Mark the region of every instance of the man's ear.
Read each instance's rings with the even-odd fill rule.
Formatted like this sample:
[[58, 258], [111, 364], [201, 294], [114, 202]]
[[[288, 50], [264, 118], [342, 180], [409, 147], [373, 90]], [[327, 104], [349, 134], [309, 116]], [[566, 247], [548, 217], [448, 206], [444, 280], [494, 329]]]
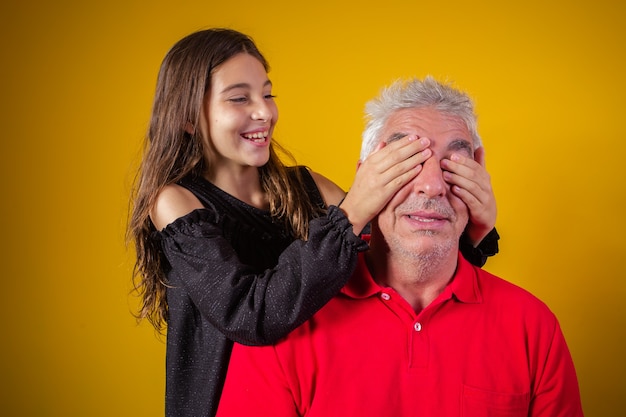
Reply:
[[479, 146], [474, 152], [474, 160], [478, 162], [481, 166], [485, 167], [485, 151], [483, 146]]
[[185, 132], [191, 135], [194, 135], [196, 131], [195, 127], [194, 126], [191, 122], [186, 122], [185, 127]]
[[357, 171], [359, 169], [362, 163], [362, 161], [360, 158], [357, 162], [356, 167]]

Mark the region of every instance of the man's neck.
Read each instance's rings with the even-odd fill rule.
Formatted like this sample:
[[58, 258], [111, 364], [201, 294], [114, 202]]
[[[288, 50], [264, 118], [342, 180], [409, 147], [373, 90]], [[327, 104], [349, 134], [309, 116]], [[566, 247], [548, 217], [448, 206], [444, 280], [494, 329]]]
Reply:
[[368, 267], [373, 278], [379, 285], [392, 288], [402, 296], [412, 307], [417, 314], [435, 300], [454, 276], [458, 260], [458, 251], [451, 251], [444, 256], [423, 256], [419, 258], [407, 259], [392, 259], [391, 255], [379, 261], [366, 256]]

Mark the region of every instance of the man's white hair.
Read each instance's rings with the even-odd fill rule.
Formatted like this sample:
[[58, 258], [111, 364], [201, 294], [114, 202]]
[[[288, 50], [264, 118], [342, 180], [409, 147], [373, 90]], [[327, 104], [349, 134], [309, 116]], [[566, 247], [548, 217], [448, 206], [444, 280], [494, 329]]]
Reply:
[[477, 131], [477, 117], [474, 111], [474, 105], [472, 99], [465, 93], [447, 84], [440, 83], [431, 76], [427, 76], [423, 80], [417, 79], [399, 80], [382, 90], [379, 96], [368, 102], [365, 107], [366, 125], [362, 135], [362, 144], [360, 156], [361, 161], [365, 160], [369, 154], [373, 151], [381, 140], [379, 136], [382, 129], [390, 116], [395, 112], [402, 109], [429, 107], [448, 115], [459, 117], [466, 125], [473, 139], [474, 150], [481, 146], [481, 139]]

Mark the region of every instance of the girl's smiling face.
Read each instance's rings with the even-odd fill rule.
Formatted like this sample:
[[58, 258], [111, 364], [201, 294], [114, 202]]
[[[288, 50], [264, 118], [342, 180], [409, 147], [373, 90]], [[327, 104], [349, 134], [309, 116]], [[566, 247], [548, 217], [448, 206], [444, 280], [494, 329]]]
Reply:
[[201, 126], [203, 137], [208, 138], [207, 146], [210, 171], [214, 174], [218, 169], [238, 169], [242, 167], [260, 167], [267, 163], [269, 156], [269, 147], [274, 127], [278, 118], [278, 110], [272, 94], [272, 85], [263, 65], [257, 58], [245, 53], [240, 53], [227, 60], [213, 71], [209, 90], [205, 97]]

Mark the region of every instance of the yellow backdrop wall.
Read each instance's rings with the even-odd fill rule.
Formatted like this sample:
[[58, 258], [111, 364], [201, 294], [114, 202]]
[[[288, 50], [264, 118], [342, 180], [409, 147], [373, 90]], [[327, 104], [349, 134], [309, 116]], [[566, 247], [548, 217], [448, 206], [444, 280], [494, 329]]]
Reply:
[[626, 80], [624, 5], [616, 0], [501, 1], [315, 1], [133, 1], [83, 2], [66, 0], [21, 2], [10, 0], [0, 6], [0, 41], [2, 50], [0, 112], [4, 137], [1, 142], [2, 230], [3, 273], [0, 312], [3, 319], [0, 370], [4, 383], [0, 393], [0, 408], [5, 416], [157, 416], [163, 414], [164, 344], [146, 323], [137, 326], [130, 313], [137, 301], [129, 296], [132, 256], [123, 245], [129, 189], [149, 115], [156, 76], [161, 59], [173, 43], [190, 32], [212, 26], [227, 26], [252, 34], [270, 61], [281, 118], [276, 136], [299, 160], [348, 188], [352, 180], [359, 148], [363, 106], [382, 86], [399, 77], [431, 75], [452, 80], [474, 96], [499, 207], [498, 228], [502, 236], [500, 253], [485, 268], [530, 290], [544, 300], [559, 316], [578, 370], [584, 407], [588, 416], [619, 416], [626, 407], [626, 336], [625, 202], [626, 192], [623, 158], [626, 153], [626, 130], [623, 120]]

